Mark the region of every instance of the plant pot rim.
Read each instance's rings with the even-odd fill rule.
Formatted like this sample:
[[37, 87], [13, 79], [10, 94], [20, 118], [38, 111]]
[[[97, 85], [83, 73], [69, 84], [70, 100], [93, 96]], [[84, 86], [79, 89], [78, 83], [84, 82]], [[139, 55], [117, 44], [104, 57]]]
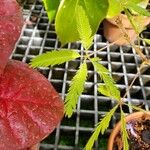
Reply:
[[[116, 125], [112, 131], [108, 141], [108, 145], [107, 150], [113, 150], [113, 146], [114, 140], [116, 136], [120, 130], [121, 126], [121, 121], [119, 121]], [[150, 111], [147, 112], [135, 112], [126, 116], [125, 119], [126, 122], [130, 122], [129, 121], [141, 118], [144, 116], [149, 116], [150, 119]]]

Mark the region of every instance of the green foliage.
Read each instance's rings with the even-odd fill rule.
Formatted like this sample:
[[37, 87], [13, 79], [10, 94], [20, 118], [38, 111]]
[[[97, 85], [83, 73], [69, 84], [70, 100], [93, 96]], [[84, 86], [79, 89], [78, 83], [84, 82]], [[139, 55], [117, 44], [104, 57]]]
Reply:
[[125, 12], [129, 20], [132, 25], [133, 28], [137, 34], [140, 34], [145, 28], [145, 18], [142, 18], [144, 17], [140, 15], [136, 16], [134, 16], [130, 13], [131, 12], [125, 9]]
[[144, 38], [143, 40], [148, 44], [150, 45], [150, 39], [148, 39]]
[[[141, 108], [139, 107], [141, 106], [137, 106], [131, 105], [131, 107], [135, 110], [140, 111], [146, 113], [146, 110], [145, 110]], [[130, 105], [129, 104], [129, 106], [130, 106]]]
[[108, 0], [109, 2], [109, 6], [107, 14], [107, 18], [112, 18], [118, 15], [119, 15], [119, 13], [123, 10], [123, 6], [121, 5], [120, 0]]
[[141, 0], [140, 3], [139, 1], [137, 5], [143, 8], [146, 8], [149, 2], [149, 0]]
[[77, 30], [76, 21], [76, 12], [78, 4], [78, 1], [80, 0], [62, 0], [60, 4], [59, 9], [56, 15], [55, 26], [56, 32], [62, 44], [63, 45], [69, 42], [76, 41], [79, 39], [79, 35]]
[[43, 0], [43, 3], [45, 8], [47, 12], [48, 17], [50, 21], [53, 21], [55, 17], [58, 7], [60, 3], [60, 0]]
[[116, 86], [115, 87], [115, 83], [113, 79], [110, 74], [110, 72], [106, 69], [108, 68], [106, 68], [102, 65], [96, 61], [91, 60], [93, 64], [94, 67], [100, 76], [103, 81], [104, 81], [105, 85], [101, 85], [99, 86], [98, 91], [102, 93], [102, 94], [110, 97], [117, 100], [120, 100], [121, 96], [120, 98], [120, 92]]
[[85, 147], [85, 150], [91, 150], [95, 141], [97, 140], [100, 133], [103, 134], [104, 134], [105, 130], [108, 128], [110, 121], [115, 112], [118, 107], [118, 105], [117, 105], [109, 111], [105, 116], [98, 124], [94, 131], [94, 132], [88, 141]]
[[78, 19], [77, 24], [77, 28], [79, 33], [80, 39], [83, 45], [83, 46], [86, 50], [92, 45], [93, 37], [90, 36], [92, 36], [92, 32], [88, 18], [86, 15], [84, 10], [82, 6], [78, 6], [77, 9], [77, 13], [76, 11], [77, 15], [76, 14], [77, 18], [77, 21]]
[[86, 80], [88, 71], [87, 69], [87, 65], [88, 64], [84, 63], [80, 65], [80, 69], [78, 70], [76, 74], [73, 78], [71, 82], [70, 87], [67, 94], [65, 101], [65, 115], [69, 117], [71, 117], [72, 114], [74, 109], [75, 109], [80, 95], [81, 95], [84, 89], [84, 85]]
[[128, 138], [128, 134], [126, 129], [126, 125], [125, 116], [123, 111], [121, 108], [121, 126], [122, 136], [123, 146], [123, 150], [129, 150]]
[[[107, 11], [108, 6], [108, 2], [107, 1], [99, 0], [94, 0], [96, 1], [90, 0], [62, 0], [60, 4], [60, 6], [56, 16], [56, 32], [62, 44], [63, 45], [69, 42], [80, 40], [80, 36], [77, 29], [77, 22], [78, 24], [77, 15], [79, 14], [78, 9], [79, 6], [82, 6], [83, 10], [84, 8], [85, 15], [88, 18], [92, 33], [91, 37], [93, 37], [97, 30], [101, 21], [105, 18]], [[87, 23], [87, 20], [84, 24], [84, 27], [86, 22]]]
[[[112, 18], [120, 14], [124, 9], [128, 9], [128, 5], [130, 5], [131, 0], [108, 0], [109, 4], [109, 6], [106, 18]], [[141, 0], [132, 0], [132, 2], [135, 6], [137, 4], [138, 5], [139, 4], [143, 6], [144, 4], [145, 6], [145, 1], [144, 3], [140, 1], [143, 1]]]
[[144, 8], [140, 7], [141, 6], [134, 4], [136, 3], [131, 2], [129, 4], [128, 2], [127, 8], [136, 12], [140, 14], [141, 15], [145, 16], [149, 16], [150, 18], [150, 12]]
[[64, 49], [60, 50], [53, 50], [53, 51], [42, 54], [36, 57], [31, 60], [31, 63], [30, 63], [33, 68], [38, 67], [43, 67], [52, 66], [64, 63], [65, 62], [75, 59], [81, 56], [80, 55], [80, 54], [74, 50]]

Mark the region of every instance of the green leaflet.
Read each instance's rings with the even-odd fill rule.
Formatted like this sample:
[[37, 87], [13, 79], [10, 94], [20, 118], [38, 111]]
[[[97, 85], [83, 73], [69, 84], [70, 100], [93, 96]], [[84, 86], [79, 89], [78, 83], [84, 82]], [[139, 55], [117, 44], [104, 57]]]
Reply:
[[129, 150], [128, 138], [128, 134], [126, 128], [125, 116], [123, 110], [121, 110], [121, 128], [122, 134], [123, 146], [123, 150]]
[[143, 40], [148, 44], [150, 45], [150, 39], [144, 39], [146, 38], [142, 39]]
[[145, 18], [142, 18], [144, 17], [140, 15], [134, 16], [127, 10], [125, 8], [125, 12], [129, 20], [132, 25], [132, 26], [138, 35], [139, 34], [145, 29]]
[[137, 5], [143, 8], [146, 8], [149, 2], [149, 0], [141, 0]]
[[80, 38], [83, 45], [83, 46], [86, 50], [92, 45], [93, 37], [90, 36], [92, 36], [92, 32], [88, 18], [86, 15], [84, 10], [82, 6], [78, 6], [77, 9], [77, 13], [76, 11], [77, 15], [76, 14], [77, 18], [77, 21], [78, 19], [77, 24], [77, 29], [79, 33]]
[[64, 63], [65, 62], [75, 59], [79, 57], [80, 57], [80, 55], [77, 51], [73, 50], [65, 49], [61, 49], [63, 50], [54, 50], [50, 52], [49, 52], [39, 55], [31, 60], [30, 64], [33, 68], [38, 67], [43, 67], [52, 66]]
[[84, 89], [84, 85], [86, 80], [88, 71], [87, 69], [87, 65], [88, 64], [84, 63], [82, 64], [81, 64], [79, 69], [76, 74], [73, 78], [71, 82], [70, 87], [66, 96], [65, 103], [65, 115], [69, 117], [71, 117], [71, 114], [72, 116], [74, 110], [76, 107], [79, 97], [82, 93]]
[[127, 8], [132, 10], [140, 14], [141, 15], [145, 16], [149, 16], [150, 18], [150, 12], [147, 10], [137, 5], [132, 2], [131, 2], [127, 4]]
[[89, 21], [92, 32], [91, 38], [92, 37], [95, 35], [100, 23], [105, 17], [107, 12], [108, 4], [107, 0], [106, 1], [100, 0], [62, 0], [57, 13], [56, 18], [56, 32], [62, 44], [63, 45], [69, 42], [80, 40], [80, 36], [77, 29], [77, 21], [78, 23], [77, 17], [76, 15], [78, 14], [77, 9], [78, 11], [78, 6], [82, 6], [82, 7], [84, 10], [85, 14], [87, 17]]
[[63, 45], [67, 44], [66, 43], [79, 40], [79, 35], [77, 30], [76, 21], [76, 9], [78, 5], [78, 1], [80, 0], [61, 0], [61, 1], [58, 11], [56, 15], [55, 26], [56, 32], [62, 44]]
[[60, 3], [60, 0], [43, 0], [44, 6], [47, 12], [48, 17], [50, 21], [53, 21], [55, 17], [58, 7]]
[[[111, 91], [109, 86], [105, 85], [100, 85], [98, 89], [99, 92], [108, 97], [110, 97], [117, 100], [120, 100], [121, 96], [120, 98], [120, 92], [114, 84], [112, 88], [113, 88], [113, 91]], [[112, 92], [115, 92], [113, 95]], [[112, 86], [112, 85], [111, 84], [111, 86]]]
[[102, 65], [96, 61], [93, 61], [93, 59], [91, 60], [94, 67], [100, 76], [103, 81], [104, 81], [105, 85], [100, 85], [98, 89], [98, 91], [102, 93], [102, 94], [110, 97], [117, 100], [120, 100], [121, 96], [120, 98], [120, 92], [116, 86], [115, 87], [115, 83], [112, 77], [111, 76], [109, 71]]
[[105, 116], [98, 124], [94, 131], [94, 132], [88, 141], [85, 147], [85, 150], [91, 150], [95, 141], [97, 140], [100, 133], [104, 134], [105, 130], [108, 128], [110, 121], [116, 110], [118, 106], [117, 104], [116, 106], [109, 111]]
[[123, 10], [123, 6], [121, 4], [120, 0], [108, 0], [109, 2], [109, 6], [107, 14], [106, 18], [107, 17], [108, 18], [112, 18], [118, 15], [119, 15], [119, 13]]
[[[109, 4], [108, 13], [107, 11], [107, 16], [105, 17], [110, 18], [112, 18], [120, 14], [124, 9], [125, 8], [127, 8], [128, 4], [128, 2], [129, 4], [131, 0], [108, 0]], [[134, 3], [134, 5], [139, 3], [142, 1], [140, 0], [132, 0], [132, 3]], [[142, 4], [143, 6], [143, 3]]]

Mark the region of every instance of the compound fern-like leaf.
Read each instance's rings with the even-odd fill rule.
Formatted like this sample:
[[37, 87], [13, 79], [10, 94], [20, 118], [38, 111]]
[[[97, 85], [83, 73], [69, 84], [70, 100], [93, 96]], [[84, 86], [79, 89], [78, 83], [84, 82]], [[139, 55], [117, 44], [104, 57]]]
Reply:
[[71, 82], [70, 87], [66, 96], [65, 103], [65, 115], [69, 117], [71, 117], [71, 114], [72, 116], [74, 110], [76, 107], [79, 97], [82, 93], [84, 89], [84, 85], [86, 80], [88, 71], [87, 69], [87, 65], [88, 64], [84, 63], [82, 64], [81, 64], [79, 69], [76, 74], [73, 78]]
[[91, 60], [93, 65], [96, 70], [100, 76], [103, 81], [104, 81], [105, 85], [100, 85], [98, 89], [98, 91], [104, 95], [112, 98], [118, 100], [120, 100], [121, 96], [120, 98], [120, 92], [116, 86], [114, 81], [110, 74], [110, 72], [106, 69], [108, 68], [106, 68], [97, 61], [94, 61], [92, 58]]
[[77, 27], [79, 34], [80, 38], [84, 48], [87, 49], [92, 45], [93, 38], [92, 33], [92, 32], [88, 18], [85, 12], [85, 11], [82, 6], [79, 5], [77, 8], [77, 13], [76, 11], [77, 15], [76, 14], [77, 18], [76, 16], [77, 22]]
[[121, 110], [121, 128], [122, 134], [123, 146], [123, 150], [129, 150], [128, 138], [128, 134], [126, 128], [126, 124], [124, 112]]
[[97, 140], [100, 133], [103, 134], [104, 134], [105, 131], [108, 127], [111, 119], [115, 112], [118, 106], [117, 104], [116, 106], [109, 111], [105, 116], [98, 124], [94, 131], [94, 132], [88, 141], [85, 147], [85, 150], [91, 150], [95, 141]]
[[30, 64], [33, 68], [38, 67], [43, 67], [52, 66], [64, 63], [65, 62], [75, 59], [79, 57], [80, 57], [80, 55], [77, 51], [73, 50], [65, 49], [61, 49], [63, 50], [53, 50], [53, 51], [42, 54], [36, 57], [31, 60]]

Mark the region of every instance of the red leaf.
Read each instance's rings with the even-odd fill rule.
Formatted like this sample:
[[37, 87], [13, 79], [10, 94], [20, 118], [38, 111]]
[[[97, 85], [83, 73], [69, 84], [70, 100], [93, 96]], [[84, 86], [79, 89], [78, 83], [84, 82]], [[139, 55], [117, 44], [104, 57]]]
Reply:
[[18, 149], [22, 149], [30, 146], [38, 142], [54, 130], [54, 129], [58, 124], [63, 116], [63, 103], [61, 99], [58, 94], [47, 79], [37, 71], [30, 68], [25, 64], [21, 62], [13, 60], [10, 60], [7, 64], [3, 74], [0, 80], [0, 149], [3, 150]]
[[23, 25], [23, 17], [20, 6], [18, 4], [16, 1], [17, 0], [0, 0], [0, 75], [2, 74], [5, 67], [14, 47], [14, 46], [20, 35], [21, 30]]

